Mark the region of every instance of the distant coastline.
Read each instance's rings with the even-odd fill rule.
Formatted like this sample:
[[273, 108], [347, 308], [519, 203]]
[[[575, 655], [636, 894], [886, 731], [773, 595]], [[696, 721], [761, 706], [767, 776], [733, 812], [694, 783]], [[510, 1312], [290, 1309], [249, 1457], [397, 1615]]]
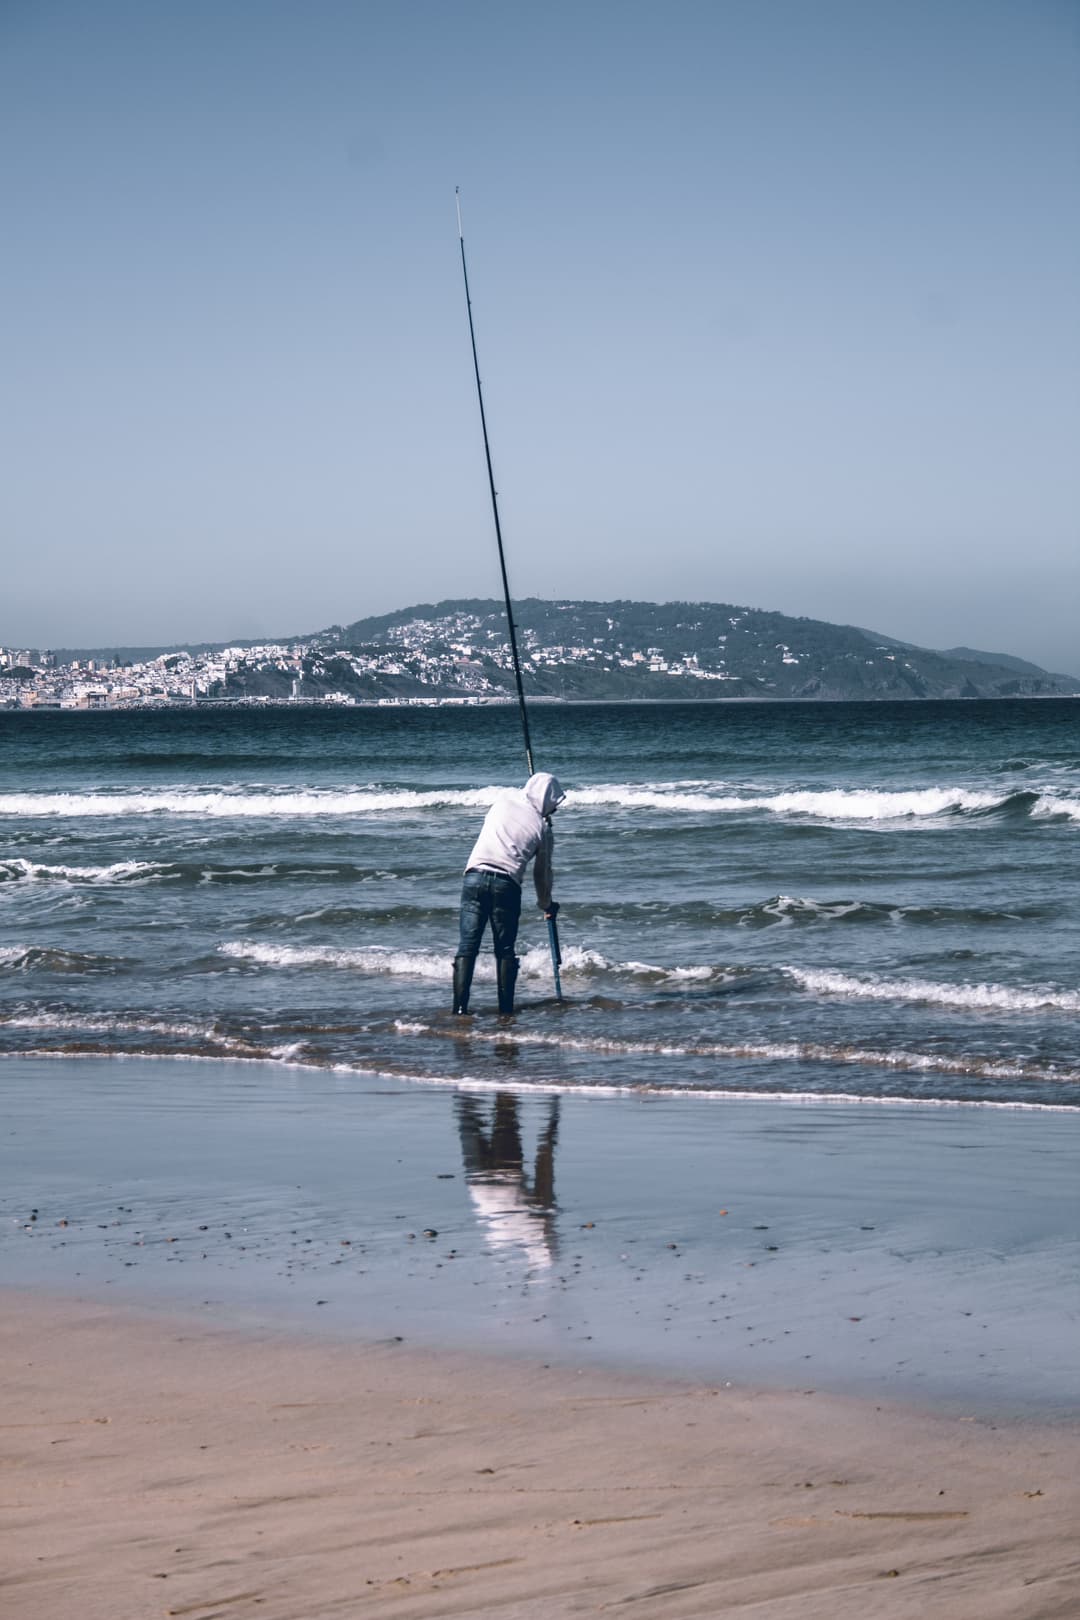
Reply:
[[[889, 701], [1080, 696], [1080, 681], [1008, 654], [958, 647], [941, 652], [860, 628], [721, 603], [549, 600], [529, 598], [514, 606], [525, 694], [531, 702], [777, 702]], [[504, 605], [499, 601], [470, 599], [418, 606], [299, 637], [184, 647], [38, 650], [0, 647], [0, 708], [151, 709], [163, 706], [429, 707], [513, 701], [515, 682]]]
[[[250, 698], [212, 698], [189, 702], [139, 702], [94, 706], [49, 704], [21, 705], [0, 703], [0, 714], [38, 715], [105, 714], [189, 714], [199, 712], [262, 712], [343, 711], [388, 712], [516, 707], [516, 697], [502, 696], [463, 701], [451, 699], [407, 700], [358, 700], [347, 703], [316, 699], [291, 700]], [[1080, 693], [1018, 693], [1005, 697], [945, 697], [922, 700], [911, 697], [888, 700], [865, 697], [835, 697], [811, 699], [766, 696], [726, 697], [594, 697], [526, 696], [529, 707], [691, 707], [749, 707], [760, 706], [837, 707], [846, 705], [875, 706], [908, 703], [973, 706], [984, 703], [1063, 701], [1080, 698]]]

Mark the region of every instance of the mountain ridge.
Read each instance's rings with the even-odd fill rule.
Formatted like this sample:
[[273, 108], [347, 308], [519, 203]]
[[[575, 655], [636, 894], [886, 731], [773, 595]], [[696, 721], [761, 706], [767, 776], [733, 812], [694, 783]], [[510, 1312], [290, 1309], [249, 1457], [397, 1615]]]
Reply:
[[[817, 700], [1046, 696], [1080, 694], [1080, 681], [1015, 657], [960, 647], [942, 652], [859, 627], [726, 603], [528, 597], [514, 604], [526, 692], [533, 697], [599, 699], [676, 697]], [[505, 696], [513, 690], [504, 604], [495, 598], [459, 598], [419, 604], [334, 625], [308, 635], [143, 647], [56, 650], [57, 661], [105, 660], [126, 663], [171, 657], [211, 660], [234, 648], [238, 653], [217, 683], [222, 697], [324, 698], [332, 693], [349, 700]], [[289, 660], [275, 659], [273, 649], [288, 649]]]

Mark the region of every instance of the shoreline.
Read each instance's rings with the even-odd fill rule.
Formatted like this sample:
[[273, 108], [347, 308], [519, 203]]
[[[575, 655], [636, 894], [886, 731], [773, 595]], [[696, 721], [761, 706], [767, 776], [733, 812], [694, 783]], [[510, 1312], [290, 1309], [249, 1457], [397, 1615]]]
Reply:
[[[387, 1066], [308, 1061], [272, 1053], [190, 1052], [179, 1051], [155, 1052], [94, 1049], [87, 1043], [78, 1051], [32, 1047], [0, 1053], [0, 1074], [6, 1062], [89, 1062], [265, 1065], [270, 1069], [292, 1071], [300, 1074], [350, 1076], [363, 1083], [383, 1081], [443, 1092], [449, 1091], [491, 1096], [508, 1089], [524, 1097], [560, 1097], [620, 1101], [668, 1101], [679, 1104], [753, 1104], [816, 1108], [848, 1107], [887, 1110], [971, 1110], [1021, 1114], [1041, 1114], [1080, 1118], [1080, 1103], [1049, 1103], [1010, 1099], [910, 1096], [902, 1094], [768, 1090], [626, 1083], [528, 1080], [514, 1079], [512, 1083], [496, 1079], [407, 1073]], [[762, 1062], [772, 1061], [772, 1054], [765, 1053]], [[517, 1036], [519, 1044], [531, 1044]]]
[[[197, 702], [168, 702], [122, 703], [86, 706], [58, 703], [24, 704], [0, 704], [0, 713], [40, 713], [87, 714], [188, 712], [231, 710], [311, 710], [460, 709], [517, 706], [518, 700], [514, 694], [503, 697], [466, 697], [439, 699], [365, 699], [343, 704], [332, 700], [273, 698], [204, 699]], [[567, 697], [548, 694], [526, 695], [529, 706], [561, 705], [610, 707], [733, 705], [788, 705], [797, 707], [846, 705], [889, 706], [908, 703], [916, 705], [960, 703], [969, 706], [981, 703], [994, 704], [1080, 700], [1080, 691], [1069, 693], [1012, 693], [995, 697], [983, 693], [971, 698], [959, 695], [915, 697], [911, 694], [873, 698], [850, 696], [797, 698], [790, 695], [778, 697], [754, 693], [727, 697]]]
[[766, 1392], [389, 1345], [319, 1342], [157, 1313], [4, 1291], [0, 1352], [9, 1371], [0, 1400], [7, 1528], [0, 1577], [10, 1620], [49, 1620], [69, 1612], [100, 1620], [143, 1620], [151, 1614], [319, 1620], [348, 1615], [568, 1617], [625, 1605], [648, 1620], [691, 1620], [751, 1608], [765, 1620], [910, 1620], [929, 1612], [960, 1620], [1048, 1620], [1069, 1614], [1077, 1580], [1073, 1533], [1080, 1504], [1075, 1429], [948, 1417], [813, 1391]]

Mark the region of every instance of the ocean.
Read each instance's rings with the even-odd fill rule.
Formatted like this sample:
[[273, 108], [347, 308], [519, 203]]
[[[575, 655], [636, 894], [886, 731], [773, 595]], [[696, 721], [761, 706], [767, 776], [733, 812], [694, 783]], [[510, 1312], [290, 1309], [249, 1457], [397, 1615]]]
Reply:
[[333, 1073], [466, 1088], [681, 1095], [689, 1105], [719, 1096], [1071, 1109], [1080, 1108], [1080, 703], [1044, 701], [882, 704], [538, 704], [530, 710], [536, 764], [559, 775], [569, 795], [555, 822], [564, 1001], [555, 1001], [545, 925], [525, 888], [518, 1009], [512, 1022], [497, 1018], [492, 958], [480, 958], [468, 1021], [449, 1013], [460, 874], [484, 812], [500, 786], [525, 779], [522, 739], [514, 707], [193, 709], [149, 713], [0, 713], [0, 1047], [6, 1053], [250, 1059]]

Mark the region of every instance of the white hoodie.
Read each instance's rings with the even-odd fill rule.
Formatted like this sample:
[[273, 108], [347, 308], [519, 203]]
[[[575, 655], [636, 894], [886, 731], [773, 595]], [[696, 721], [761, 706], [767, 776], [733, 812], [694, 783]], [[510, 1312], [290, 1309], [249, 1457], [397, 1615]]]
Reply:
[[505, 873], [521, 886], [528, 862], [535, 856], [534, 879], [538, 903], [546, 911], [551, 905], [553, 836], [549, 818], [566, 796], [557, 779], [549, 773], [540, 772], [531, 776], [523, 789], [507, 789], [501, 792], [488, 812], [467, 864], [466, 870], [480, 869]]

